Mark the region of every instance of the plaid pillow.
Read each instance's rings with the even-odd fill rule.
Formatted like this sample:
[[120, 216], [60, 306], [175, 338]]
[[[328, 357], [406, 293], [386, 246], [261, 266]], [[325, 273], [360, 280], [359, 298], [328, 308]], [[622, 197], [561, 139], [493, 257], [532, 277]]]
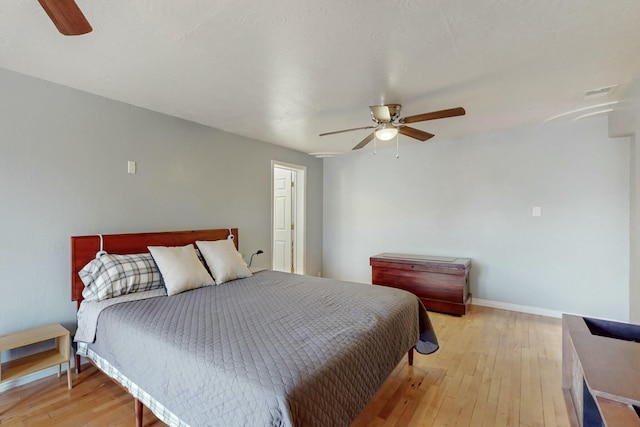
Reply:
[[122, 255], [105, 255], [91, 261], [84, 267], [78, 273], [85, 286], [82, 293], [85, 300], [94, 301], [99, 301], [130, 293], [146, 291], [164, 287], [159, 269], [148, 252], [144, 254]]

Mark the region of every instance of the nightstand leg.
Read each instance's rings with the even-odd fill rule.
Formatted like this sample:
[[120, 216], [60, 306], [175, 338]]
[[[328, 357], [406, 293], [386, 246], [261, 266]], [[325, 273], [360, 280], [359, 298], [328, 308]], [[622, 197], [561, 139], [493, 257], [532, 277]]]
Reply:
[[71, 369], [71, 367], [70, 360], [68, 360], [67, 363], [67, 371], [68, 389], [71, 390], [72, 388]]
[[136, 420], [136, 427], [142, 427], [143, 425], [143, 405], [142, 403], [139, 399], [135, 398], [134, 399], [135, 416]]
[[59, 364], [58, 367], [58, 378], [62, 377], [61, 376], [61, 368], [62, 364]]

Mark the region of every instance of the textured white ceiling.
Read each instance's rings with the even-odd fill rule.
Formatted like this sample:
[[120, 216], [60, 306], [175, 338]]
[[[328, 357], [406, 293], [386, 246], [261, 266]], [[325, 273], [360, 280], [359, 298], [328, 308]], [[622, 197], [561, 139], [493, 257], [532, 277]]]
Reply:
[[[466, 116], [415, 124], [417, 128], [437, 134], [428, 144], [441, 138], [536, 123], [563, 112], [617, 99], [640, 73], [640, 1], [636, 0], [302, 0], [126, 0], [118, 1], [76, 0], [95, 30], [84, 36], [66, 37], [59, 34], [36, 0], [1, 0], [0, 5], [0, 67], [267, 142], [290, 147], [304, 152], [347, 151], [368, 134], [366, 130], [319, 138], [318, 133], [371, 124], [368, 105], [393, 102], [403, 104], [402, 116], [461, 106], [467, 108]], [[583, 91], [613, 84], [621, 85], [608, 97], [584, 100]]]

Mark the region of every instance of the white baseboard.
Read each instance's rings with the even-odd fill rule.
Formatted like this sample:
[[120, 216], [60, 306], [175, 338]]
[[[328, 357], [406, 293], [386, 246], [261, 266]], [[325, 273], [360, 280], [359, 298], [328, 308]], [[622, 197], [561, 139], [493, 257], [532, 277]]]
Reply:
[[485, 300], [484, 299], [472, 298], [471, 304], [474, 305], [482, 306], [500, 309], [525, 313], [557, 318], [561, 318], [563, 313], [559, 311], [536, 307], [519, 305], [497, 301]]

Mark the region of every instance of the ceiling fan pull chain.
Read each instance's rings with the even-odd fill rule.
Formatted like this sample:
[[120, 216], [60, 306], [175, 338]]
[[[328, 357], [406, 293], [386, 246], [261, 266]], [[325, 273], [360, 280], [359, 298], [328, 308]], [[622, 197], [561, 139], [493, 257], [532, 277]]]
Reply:
[[376, 151], [377, 137], [374, 136], [374, 145], [373, 154], [376, 155], [377, 153]]
[[396, 158], [399, 158], [399, 141], [398, 134], [396, 134]]

